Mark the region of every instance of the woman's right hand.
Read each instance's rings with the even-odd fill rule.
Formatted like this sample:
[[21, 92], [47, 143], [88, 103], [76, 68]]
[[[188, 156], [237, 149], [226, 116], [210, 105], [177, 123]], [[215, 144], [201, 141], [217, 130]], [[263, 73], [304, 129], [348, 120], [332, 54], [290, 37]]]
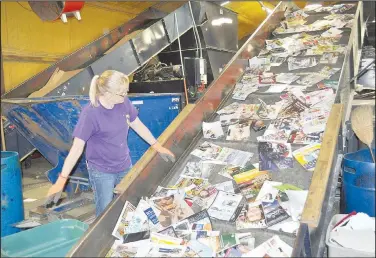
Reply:
[[56, 182], [50, 188], [47, 194], [47, 197], [49, 197], [57, 193], [62, 192], [66, 183], [67, 180], [68, 179], [61, 176], [59, 176]]

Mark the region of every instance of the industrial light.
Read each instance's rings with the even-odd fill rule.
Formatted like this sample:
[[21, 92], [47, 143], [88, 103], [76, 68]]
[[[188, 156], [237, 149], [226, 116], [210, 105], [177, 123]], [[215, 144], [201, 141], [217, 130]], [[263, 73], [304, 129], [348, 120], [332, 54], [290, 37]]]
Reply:
[[230, 3], [230, 1], [226, 1], [222, 3], [219, 5], [223, 6], [229, 3]]
[[262, 10], [264, 10], [268, 15], [272, 13], [273, 11], [273, 10], [267, 7], [260, 1], [258, 1], [262, 8]]
[[230, 18], [224, 17], [220, 17], [222, 18], [214, 19], [213, 19], [211, 23], [213, 27], [214, 26], [219, 26], [223, 24], [232, 24], [233, 22], [234, 21]]
[[313, 3], [315, 4], [310, 4], [306, 5], [304, 9], [309, 10], [314, 10], [320, 7], [322, 7], [322, 4], [321, 4]]

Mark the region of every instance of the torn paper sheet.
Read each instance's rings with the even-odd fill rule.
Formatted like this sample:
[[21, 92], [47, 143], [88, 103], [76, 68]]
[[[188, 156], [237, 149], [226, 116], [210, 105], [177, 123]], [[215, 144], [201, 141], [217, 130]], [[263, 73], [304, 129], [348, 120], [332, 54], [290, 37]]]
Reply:
[[293, 248], [280, 239], [278, 235], [273, 236], [273, 237], [257, 247], [253, 250], [244, 255], [244, 257], [291, 257], [293, 249]]
[[274, 186], [278, 186], [283, 184], [281, 182], [269, 181], [265, 181], [262, 186], [260, 191], [256, 199], [256, 201], [269, 202], [271, 203], [274, 202], [279, 190], [274, 187]]
[[220, 120], [215, 122], [209, 123], [203, 122], [202, 125], [203, 132], [204, 138], [211, 139], [217, 139], [224, 135]]
[[304, 208], [305, 203], [308, 195], [308, 191], [306, 190], [297, 191], [295, 190], [286, 190], [285, 193], [287, 194], [289, 201], [288, 200], [289, 206], [289, 212], [291, 216], [294, 221], [299, 221]]

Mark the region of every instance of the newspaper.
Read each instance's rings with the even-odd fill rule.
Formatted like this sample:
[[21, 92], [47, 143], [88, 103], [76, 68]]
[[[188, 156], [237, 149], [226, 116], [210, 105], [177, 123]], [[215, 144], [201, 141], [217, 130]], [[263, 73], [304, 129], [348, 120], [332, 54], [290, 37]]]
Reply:
[[320, 151], [321, 145], [320, 143], [315, 143], [303, 147], [297, 150], [293, 151], [293, 153], [292, 153], [295, 158], [306, 170], [310, 171], [314, 171], [318, 157]]
[[203, 122], [202, 125], [203, 134], [204, 138], [213, 139], [217, 139], [224, 135], [220, 120], [215, 122], [209, 123]]
[[277, 83], [290, 84], [294, 82], [295, 81], [300, 78], [300, 76], [292, 73], [281, 73], [276, 75], [276, 81]]
[[120, 240], [122, 240], [124, 235], [127, 233], [125, 230], [129, 224], [129, 223], [131, 220], [133, 215], [136, 208], [130, 202], [126, 201], [120, 215], [118, 220], [112, 233], [113, 236]]
[[276, 235], [271, 238], [251, 251], [245, 254], [244, 257], [291, 257], [293, 249], [292, 247], [291, 247], [280, 239], [279, 236]]
[[263, 142], [259, 142], [258, 145], [260, 170], [268, 170], [277, 171], [281, 169], [293, 168], [293, 161], [291, 147], [290, 143], [282, 144], [284, 143]]
[[235, 194], [219, 191], [214, 201], [208, 210], [210, 217], [226, 221], [233, 221], [237, 218], [237, 213], [240, 211], [241, 207], [239, 209], [239, 206], [244, 196]]

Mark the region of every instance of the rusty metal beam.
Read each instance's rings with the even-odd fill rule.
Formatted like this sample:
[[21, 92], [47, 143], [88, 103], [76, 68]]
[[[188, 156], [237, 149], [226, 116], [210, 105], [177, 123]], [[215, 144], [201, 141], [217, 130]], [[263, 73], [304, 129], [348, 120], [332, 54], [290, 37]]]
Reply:
[[40, 53], [36, 53], [34, 52], [32, 53], [17, 49], [10, 49], [4, 48], [3, 47], [2, 52], [3, 61], [16, 62], [23, 62], [44, 63], [53, 63], [57, 62], [66, 56], [61, 54], [60, 55], [45, 53], [44, 52]]

